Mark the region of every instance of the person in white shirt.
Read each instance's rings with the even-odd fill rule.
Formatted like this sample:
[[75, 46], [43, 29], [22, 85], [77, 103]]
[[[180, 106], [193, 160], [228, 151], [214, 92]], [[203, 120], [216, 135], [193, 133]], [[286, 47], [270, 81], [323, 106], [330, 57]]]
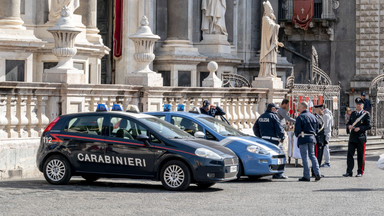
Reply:
[[324, 124], [325, 141], [324, 152], [324, 159], [325, 163], [321, 165], [321, 167], [328, 168], [330, 168], [330, 159], [329, 142], [331, 137], [332, 127], [334, 123], [333, 120], [333, 115], [331, 111], [327, 108], [326, 104], [323, 104], [324, 108], [324, 116], [323, 114]]

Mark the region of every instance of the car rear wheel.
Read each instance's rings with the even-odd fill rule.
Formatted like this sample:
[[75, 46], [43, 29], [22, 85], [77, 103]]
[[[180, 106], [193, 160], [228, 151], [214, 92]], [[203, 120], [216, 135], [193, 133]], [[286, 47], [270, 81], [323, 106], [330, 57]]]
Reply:
[[189, 186], [191, 181], [191, 177], [190, 172], [188, 168], [183, 162], [177, 160], [173, 160], [168, 162], [162, 167], [161, 174], [161, 181], [164, 187], [169, 190], [180, 191], [187, 189]]
[[83, 178], [88, 182], [94, 182], [98, 180], [99, 178], [99, 177], [91, 175], [82, 175], [82, 179]]
[[216, 184], [213, 182], [210, 183], [197, 183], [198, 188], [205, 189], [209, 188], [214, 185]]
[[69, 181], [71, 177], [71, 167], [69, 163], [63, 156], [57, 155], [53, 155], [46, 160], [44, 164], [43, 170], [45, 179], [51, 184], [60, 185], [67, 184]]

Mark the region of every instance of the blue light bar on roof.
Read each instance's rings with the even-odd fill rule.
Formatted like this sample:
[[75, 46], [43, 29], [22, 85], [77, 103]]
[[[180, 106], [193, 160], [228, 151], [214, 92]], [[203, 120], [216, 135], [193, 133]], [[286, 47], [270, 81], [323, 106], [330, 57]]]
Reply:
[[107, 105], [105, 104], [98, 104], [96, 111], [96, 112], [105, 111], [109, 111], [109, 109]]
[[164, 111], [167, 112], [171, 111], [171, 104], [164, 104]]
[[113, 104], [112, 109], [112, 111], [123, 111], [123, 107], [119, 104]]
[[185, 105], [183, 104], [178, 104], [177, 107], [177, 111], [185, 111]]

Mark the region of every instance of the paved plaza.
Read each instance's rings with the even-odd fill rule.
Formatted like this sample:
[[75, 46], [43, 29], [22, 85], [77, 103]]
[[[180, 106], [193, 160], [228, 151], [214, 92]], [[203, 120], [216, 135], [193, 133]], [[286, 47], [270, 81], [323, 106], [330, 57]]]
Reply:
[[50, 185], [43, 178], [14, 181], [0, 181], [0, 215], [282, 215], [383, 215], [384, 209], [384, 171], [376, 168], [376, 162], [381, 152], [370, 152], [366, 158], [366, 175], [362, 178], [352, 177], [348, 178], [340, 177], [345, 171], [345, 155], [337, 155], [332, 158], [332, 169], [322, 168], [322, 172], [326, 177], [317, 182], [297, 182], [302, 172], [302, 168], [288, 165], [286, 173], [290, 178], [286, 180], [272, 180], [268, 178], [257, 180], [243, 179], [239, 181], [224, 183], [219, 183], [207, 190], [201, 190], [194, 186], [183, 192], [172, 192], [164, 190], [159, 182], [120, 179], [116, 180], [102, 179], [94, 183], [87, 183], [80, 178], [73, 178], [69, 185], [61, 186]]

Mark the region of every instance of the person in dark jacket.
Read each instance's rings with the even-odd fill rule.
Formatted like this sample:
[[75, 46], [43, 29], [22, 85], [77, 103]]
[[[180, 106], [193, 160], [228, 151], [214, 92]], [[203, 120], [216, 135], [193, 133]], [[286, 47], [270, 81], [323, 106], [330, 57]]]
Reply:
[[[325, 127], [325, 123], [323, 118], [324, 112], [324, 107], [321, 103], [321, 105], [315, 105], [314, 108], [314, 114], [319, 124], [319, 130], [316, 136], [315, 153], [315, 155], [318, 161], [319, 166], [320, 165], [322, 161], [324, 148], [326, 144]], [[312, 168], [312, 175], [315, 176], [315, 175]]]
[[366, 98], [366, 93], [364, 92], [361, 93], [361, 98], [363, 102], [364, 106], [363, 110], [364, 109], [366, 111], [370, 112], [371, 108], [371, 104], [370, 100]]
[[[270, 142], [276, 145], [279, 145], [279, 142], [283, 142], [285, 138], [284, 131], [284, 130], [276, 113], [277, 109], [276, 110], [276, 105], [272, 103], [271, 103], [269, 104], [268, 104], [266, 112], [261, 115], [257, 120], [253, 127], [254, 134], [258, 137]], [[282, 172], [281, 174], [277, 174], [272, 177], [275, 179], [286, 179], [289, 177], [284, 176]]]
[[217, 115], [224, 115], [226, 114], [221, 107], [212, 105], [210, 103], [208, 100], [204, 100], [203, 102], [203, 106], [200, 109], [201, 114], [204, 114], [209, 115], [215, 117]]
[[371, 129], [370, 116], [368, 111], [364, 110], [364, 101], [360, 98], [355, 98], [356, 107], [356, 111], [353, 111], [349, 120], [348, 125], [350, 132], [348, 147], [347, 164], [347, 169], [345, 174], [342, 175], [345, 177], [350, 177], [353, 175], [354, 161], [354, 155], [357, 148], [357, 154], [358, 168], [356, 177], [362, 177], [364, 173], [365, 167], [365, 150], [367, 138], [366, 131]]
[[298, 180], [301, 181], [310, 181], [310, 169], [308, 161], [308, 156], [311, 161], [313, 170], [315, 175], [315, 180], [317, 181], [321, 179], [321, 175], [318, 162], [315, 156], [314, 150], [314, 146], [316, 142], [316, 136], [319, 130], [319, 125], [317, 120], [315, 116], [308, 111], [308, 103], [303, 102], [298, 105], [300, 114], [296, 120], [294, 133], [298, 138], [297, 143], [300, 150], [304, 170], [303, 171], [303, 177]]

